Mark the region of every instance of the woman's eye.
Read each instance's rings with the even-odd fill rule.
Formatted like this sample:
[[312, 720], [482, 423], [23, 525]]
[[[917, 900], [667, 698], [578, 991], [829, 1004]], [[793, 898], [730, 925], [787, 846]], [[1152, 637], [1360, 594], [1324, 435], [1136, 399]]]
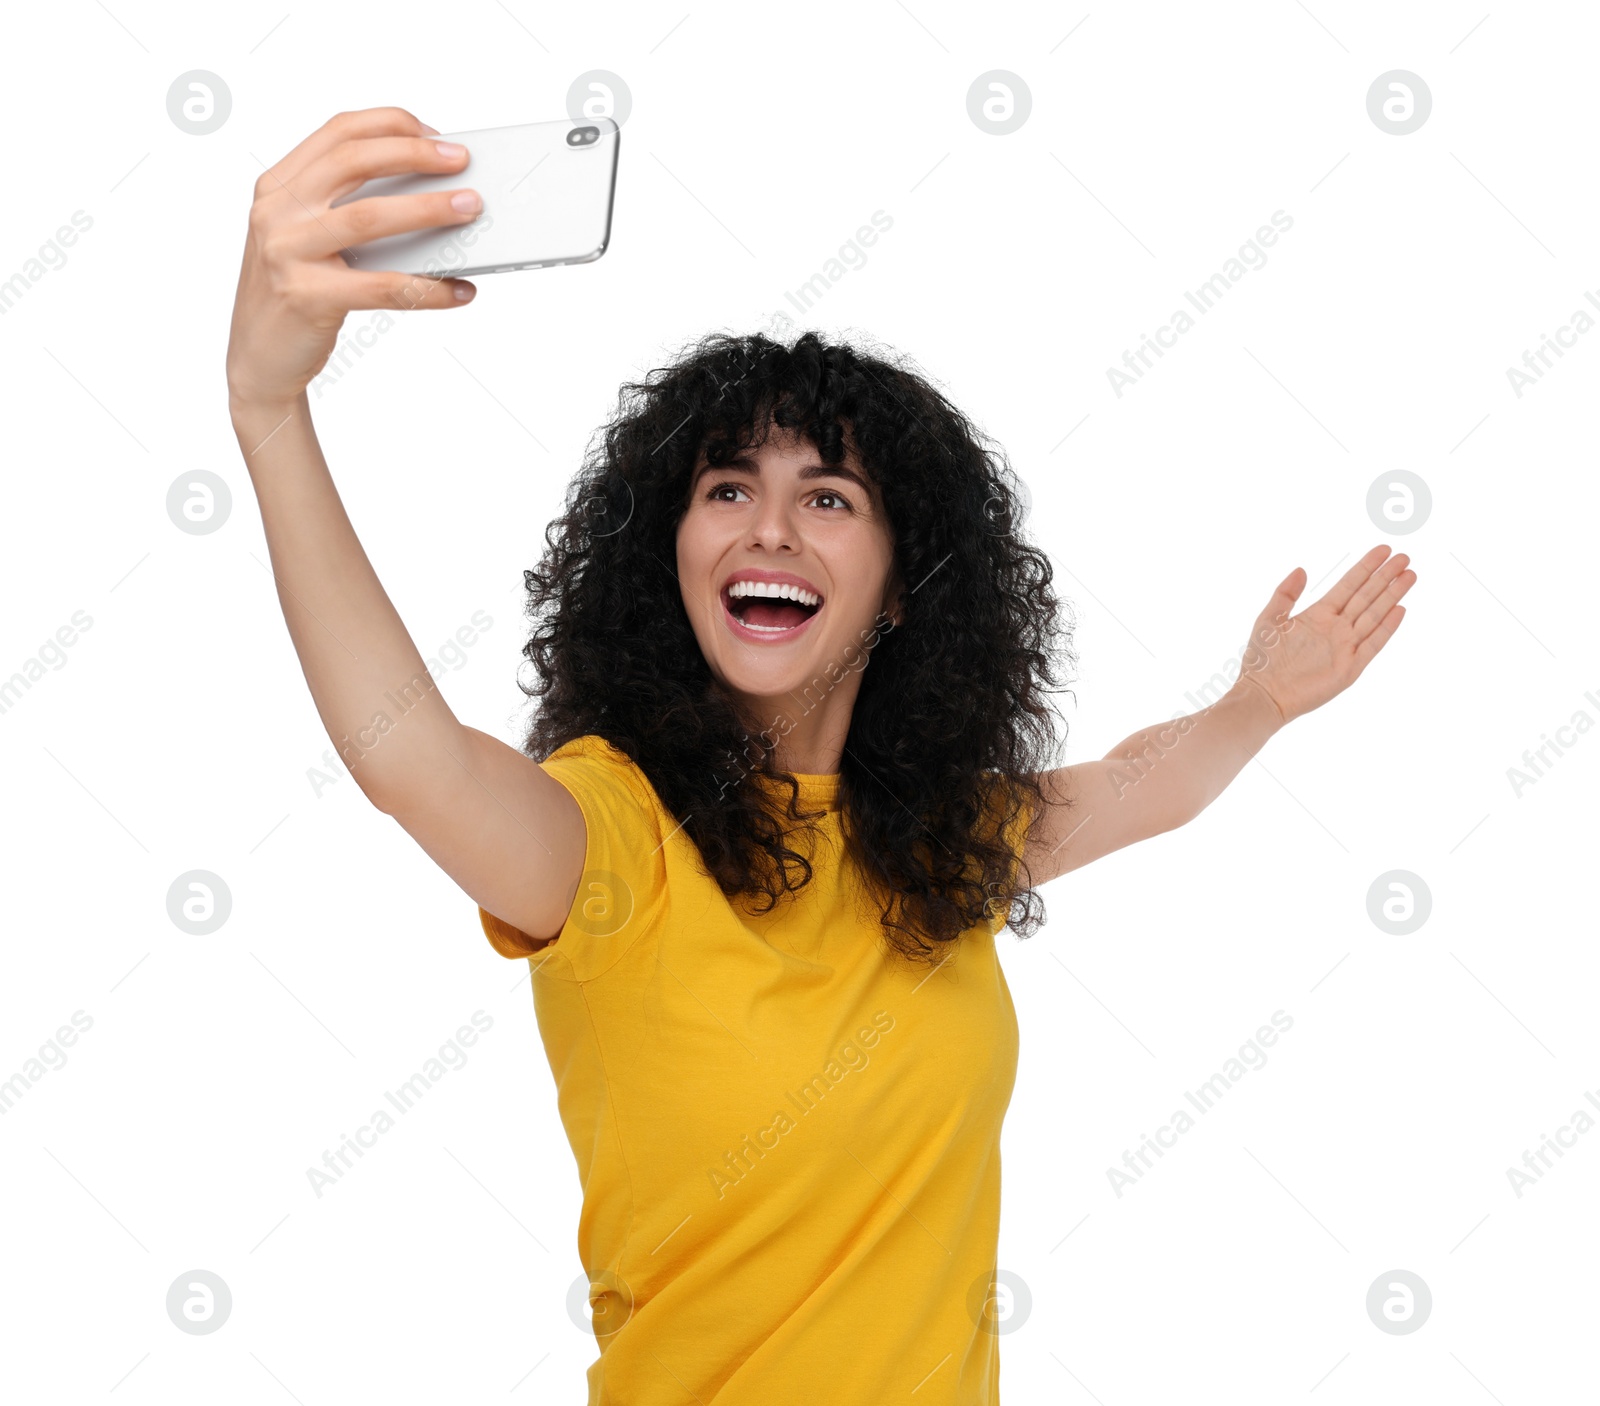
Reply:
[[[812, 501], [830, 512], [845, 511], [853, 511], [851, 503], [842, 494], [826, 489], [814, 495]], [[714, 485], [705, 495], [707, 501], [724, 502], [737, 502], [738, 498], [724, 495], [740, 495], [745, 493], [744, 486], [731, 480]]]

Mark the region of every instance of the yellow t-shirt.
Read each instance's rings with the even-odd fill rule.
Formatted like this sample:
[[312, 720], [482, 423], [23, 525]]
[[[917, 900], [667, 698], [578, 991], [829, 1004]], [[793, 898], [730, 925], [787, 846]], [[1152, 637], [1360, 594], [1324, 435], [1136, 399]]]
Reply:
[[935, 969], [884, 952], [876, 906], [843, 863], [834, 777], [801, 777], [801, 809], [829, 807], [813, 849], [811, 883], [763, 916], [730, 901], [699, 867], [697, 852], [636, 765], [600, 737], [574, 739], [541, 764], [578, 799], [588, 830], [585, 872], [561, 934], [530, 957], [535, 941], [480, 908], [480, 924], [499, 953], [531, 963], [536, 1014], [583, 1191], [578, 1239], [601, 1356], [588, 1368], [588, 1406], [823, 1406], [875, 1406], [914, 1398], [923, 1406], [994, 1406], [1000, 1371], [990, 1289], [996, 1265], [1001, 1183], [1000, 1132], [1015, 1080], [1018, 1040], [1015, 1010], [993, 943], [1005, 913], [967, 932]]

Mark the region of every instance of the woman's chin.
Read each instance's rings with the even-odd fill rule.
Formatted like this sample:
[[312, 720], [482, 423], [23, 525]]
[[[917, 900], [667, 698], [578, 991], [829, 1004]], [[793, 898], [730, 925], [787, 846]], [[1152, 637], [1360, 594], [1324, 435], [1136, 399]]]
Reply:
[[782, 716], [797, 720], [816, 709], [822, 701], [854, 677], [852, 672], [817, 650], [800, 645], [792, 649], [773, 650], [757, 658], [744, 651], [724, 651], [712, 671], [726, 690], [750, 704], [759, 704], [764, 726]]

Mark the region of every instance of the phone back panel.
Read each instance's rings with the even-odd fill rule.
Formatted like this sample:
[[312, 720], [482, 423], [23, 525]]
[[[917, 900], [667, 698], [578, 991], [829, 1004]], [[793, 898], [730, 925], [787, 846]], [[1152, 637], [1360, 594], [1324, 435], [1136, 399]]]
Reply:
[[[388, 236], [341, 251], [346, 263], [357, 270], [396, 270], [410, 274], [458, 277], [512, 269], [587, 262], [601, 257], [609, 241], [620, 133], [613, 118], [560, 120], [438, 135], [437, 140], [455, 141], [468, 147], [468, 163], [460, 172], [432, 175], [413, 173], [374, 179], [331, 203], [336, 207], [357, 199], [469, 187], [480, 192], [485, 208], [472, 223]], [[569, 146], [567, 133], [580, 128], [599, 128], [599, 139], [585, 146]]]

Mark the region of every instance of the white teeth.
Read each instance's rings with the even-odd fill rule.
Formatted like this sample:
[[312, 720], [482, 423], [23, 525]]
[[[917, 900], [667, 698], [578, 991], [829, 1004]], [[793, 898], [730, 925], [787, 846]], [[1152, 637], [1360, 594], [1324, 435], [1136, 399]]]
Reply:
[[742, 628], [758, 632], [781, 633], [786, 633], [797, 627], [763, 626], [744, 621], [739, 621]]
[[728, 588], [729, 597], [733, 599], [751, 596], [786, 599], [813, 606], [821, 605], [821, 596], [791, 585], [756, 581], [737, 581]]

